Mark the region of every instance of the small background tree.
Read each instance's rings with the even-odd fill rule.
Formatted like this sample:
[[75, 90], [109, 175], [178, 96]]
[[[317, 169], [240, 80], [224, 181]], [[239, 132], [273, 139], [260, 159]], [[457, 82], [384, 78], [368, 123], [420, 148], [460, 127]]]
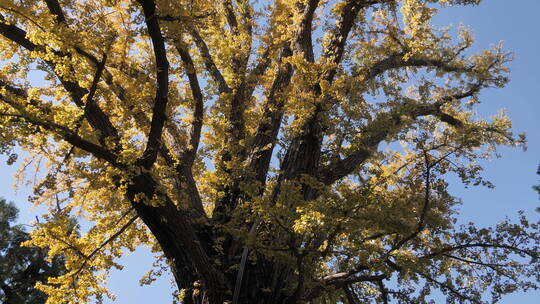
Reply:
[[0, 198], [0, 302], [7, 304], [36, 304], [45, 303], [47, 299], [47, 295], [34, 287], [37, 282], [46, 284], [49, 277], [54, 277], [62, 275], [66, 272], [64, 265], [64, 260], [60, 255], [48, 260], [46, 248], [20, 246], [30, 239], [22, 224], [14, 224], [17, 219], [18, 210], [13, 203], [8, 202], [4, 199]]

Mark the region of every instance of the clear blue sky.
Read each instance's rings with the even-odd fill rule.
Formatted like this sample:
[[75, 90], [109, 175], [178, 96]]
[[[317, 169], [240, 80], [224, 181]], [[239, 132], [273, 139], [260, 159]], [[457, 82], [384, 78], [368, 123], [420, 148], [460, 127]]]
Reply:
[[[454, 181], [452, 185], [453, 193], [464, 201], [459, 222], [473, 221], [480, 226], [493, 225], [507, 217], [515, 218], [517, 210], [525, 210], [527, 215], [533, 220], [538, 220], [540, 214], [533, 210], [540, 205], [537, 194], [530, 187], [538, 182], [538, 177], [535, 173], [540, 161], [540, 90], [540, 16], [540, 0], [485, 0], [478, 7], [455, 7], [442, 9], [434, 22], [439, 26], [450, 24], [457, 26], [462, 23], [473, 29], [476, 39], [474, 50], [486, 48], [503, 40], [505, 49], [514, 52], [515, 58], [510, 64], [511, 70], [510, 77], [511, 81], [505, 88], [488, 90], [481, 95], [483, 101], [477, 112], [483, 116], [491, 116], [503, 107], [513, 120], [515, 132], [526, 132], [528, 139], [528, 149], [525, 153], [517, 149], [501, 149], [503, 157], [485, 163], [485, 176], [495, 184], [495, 190], [475, 187], [466, 189]], [[126, 304], [149, 303], [171, 303], [170, 276], [164, 277], [149, 287], [139, 287], [138, 280], [151, 266], [153, 259], [146, 250], [139, 250], [121, 260], [125, 267], [123, 271], [114, 271], [110, 278], [110, 288], [118, 297], [116, 303]], [[20, 223], [31, 222], [39, 210], [31, 209], [25, 198], [29, 195], [29, 189], [19, 189], [18, 193], [13, 192], [11, 176], [16, 168], [5, 166], [5, 157], [0, 157], [0, 196], [17, 203], [21, 210]], [[508, 296], [498, 303], [509, 304], [534, 304], [540, 302], [540, 292], [532, 292], [525, 294], [517, 294]], [[436, 303], [445, 303], [444, 299], [438, 298]]]

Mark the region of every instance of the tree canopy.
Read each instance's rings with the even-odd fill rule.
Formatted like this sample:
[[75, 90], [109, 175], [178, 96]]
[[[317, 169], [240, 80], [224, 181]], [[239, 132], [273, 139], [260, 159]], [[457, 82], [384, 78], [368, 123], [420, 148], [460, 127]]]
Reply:
[[0, 198], [0, 302], [8, 304], [41, 304], [45, 303], [47, 298], [46, 294], [34, 288], [36, 282], [47, 283], [48, 277], [53, 277], [65, 274], [64, 260], [62, 256], [57, 256], [48, 261], [47, 256], [47, 250], [43, 248], [33, 247], [21, 247], [22, 243], [29, 240], [29, 236], [22, 224], [12, 225], [17, 218], [18, 210], [13, 203], [9, 203], [4, 199]]
[[[175, 277], [178, 298], [184, 303], [426, 303], [433, 290], [441, 290], [450, 303], [486, 303], [511, 292], [538, 288], [540, 226], [520, 215], [518, 224], [506, 220], [491, 228], [455, 225], [461, 200], [448, 192], [447, 176], [456, 174], [465, 185], [492, 186], [483, 176], [479, 161], [497, 156], [499, 146], [524, 146], [524, 136], [512, 134], [511, 122], [502, 111], [487, 119], [475, 113], [482, 89], [503, 87], [509, 81], [507, 64], [511, 57], [500, 44], [473, 55], [469, 49], [475, 40], [468, 28], [435, 28], [430, 21], [439, 9], [453, 5], [476, 5], [480, 0], [279, 0], [273, 1], [227, 0], [48, 0], [30, 1], [0, 0], [0, 150], [14, 159], [14, 146], [26, 151], [18, 179], [38, 170], [32, 202], [51, 208], [44, 222], [37, 223], [27, 244], [47, 248], [49, 257], [65, 256], [67, 272], [35, 286], [49, 296], [47, 303], [83, 303], [112, 296], [104, 286], [109, 270], [123, 267], [116, 261], [126, 252], [146, 245], [159, 254], [156, 265], [141, 282], [150, 284], [165, 266]], [[72, 215], [92, 224], [88, 229], [68, 228]]]

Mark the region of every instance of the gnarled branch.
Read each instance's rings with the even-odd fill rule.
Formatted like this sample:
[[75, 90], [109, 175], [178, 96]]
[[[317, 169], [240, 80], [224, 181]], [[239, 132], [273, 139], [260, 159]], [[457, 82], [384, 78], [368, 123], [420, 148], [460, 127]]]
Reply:
[[154, 104], [152, 112], [152, 119], [145, 151], [138, 161], [146, 170], [151, 168], [156, 160], [161, 142], [162, 131], [167, 118], [166, 114], [166, 110], [168, 99], [168, 73], [169, 64], [167, 60], [167, 55], [164, 38], [163, 38], [157, 17], [156, 4], [151, 0], [138, 0], [143, 9], [148, 32], [153, 44], [154, 55], [156, 63], [156, 84], [157, 84]]

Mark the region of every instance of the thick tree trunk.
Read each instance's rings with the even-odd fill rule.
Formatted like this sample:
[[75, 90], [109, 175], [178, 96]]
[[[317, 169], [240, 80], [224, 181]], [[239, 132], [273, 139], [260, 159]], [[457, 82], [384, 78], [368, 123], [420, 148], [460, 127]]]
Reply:
[[[259, 256], [256, 263], [250, 263], [247, 267], [244, 274], [242, 284], [239, 295], [238, 304], [274, 304], [297, 303], [291, 302], [290, 293], [291, 287], [288, 278], [290, 275], [290, 268], [267, 260], [263, 257]], [[175, 267], [170, 267], [180, 288], [184, 290], [183, 293], [182, 303], [187, 304], [215, 304], [232, 303], [234, 291], [234, 284], [237, 272], [230, 272], [226, 279], [229, 282], [223, 284], [230, 286], [230, 289], [224, 289], [217, 292], [201, 284], [192, 273], [185, 273], [186, 270]], [[189, 283], [189, 278], [194, 281]]]
[[[137, 201], [136, 194], [143, 193], [148, 197], [152, 197], [155, 193], [155, 184], [150, 176], [144, 173], [133, 178], [132, 182], [128, 187], [128, 196], [134, 208], [139, 216], [148, 227], [156, 238], [169, 262], [171, 271], [179, 289], [184, 294], [183, 303], [190, 304], [222, 304], [226, 302], [232, 302], [242, 247], [234, 241], [223, 244], [221, 251], [215, 249], [216, 232], [211, 232], [210, 226], [193, 224], [187, 213], [170, 202], [162, 202], [158, 205], [151, 205]], [[243, 277], [238, 304], [243, 303], [291, 303], [287, 298], [291, 290], [290, 267], [276, 260], [271, 260], [262, 255], [258, 254], [254, 262], [248, 260]], [[227, 239], [233, 240], [233, 236], [226, 233]], [[224, 232], [217, 234], [223, 236]]]

